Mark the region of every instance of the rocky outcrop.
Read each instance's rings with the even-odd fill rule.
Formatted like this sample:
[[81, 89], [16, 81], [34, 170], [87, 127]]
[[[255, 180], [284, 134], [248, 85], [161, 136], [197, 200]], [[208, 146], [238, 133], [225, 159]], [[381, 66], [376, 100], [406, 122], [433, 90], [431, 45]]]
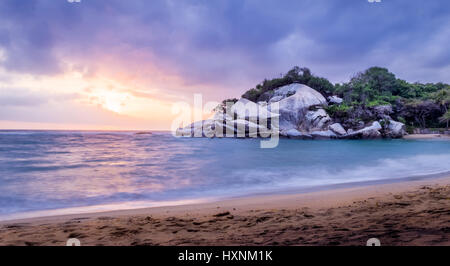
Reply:
[[[291, 84], [266, 93], [263, 100], [256, 103], [242, 98], [230, 107], [227, 113], [226, 107], [216, 112], [211, 119], [196, 122], [185, 128], [177, 130], [178, 135], [201, 137], [224, 137], [224, 131], [232, 134], [236, 137], [258, 137], [261, 132], [268, 133], [278, 132], [283, 137], [299, 139], [373, 139], [384, 137], [391, 138], [399, 138], [406, 134], [405, 125], [390, 118], [393, 109], [390, 105], [378, 106], [366, 109], [354, 109], [355, 115], [352, 121], [333, 121], [324, 108], [329, 104], [340, 104], [342, 99], [332, 95], [327, 101], [322, 94], [307, 86], [299, 84]], [[273, 119], [278, 119], [278, 124], [270, 126], [260, 122], [270, 121]]]
[[256, 122], [258, 118], [261, 119], [266, 119], [276, 117], [280, 115], [273, 113], [268, 110], [266, 106], [260, 105], [243, 98], [242, 98], [234, 104], [231, 108], [231, 115], [236, 115], [238, 119], [242, 119], [245, 120], [245, 119]]
[[407, 134], [405, 125], [403, 123], [392, 120], [388, 120], [386, 121], [382, 121], [384, 122], [383, 129], [383, 136], [389, 138], [400, 138]]
[[268, 103], [264, 101], [259, 101], [257, 104], [261, 106], [267, 106]]
[[376, 122], [373, 122], [371, 126], [366, 127], [357, 131], [351, 132], [344, 136], [343, 137], [343, 138], [356, 139], [375, 139], [383, 137], [380, 131], [382, 127], [379, 122], [375, 121]]
[[313, 111], [309, 111], [306, 113], [304, 122], [299, 126], [302, 128], [308, 131], [320, 130], [324, 130], [328, 124], [332, 121], [328, 114], [327, 114], [325, 110], [320, 108], [320, 109]]
[[265, 125], [261, 122], [276, 118], [280, 115], [268, 110], [267, 103], [263, 104], [257, 104], [246, 99], [242, 98], [230, 107], [228, 113], [224, 110], [219, 110], [215, 112], [211, 119], [195, 122], [184, 128], [177, 129], [176, 134], [178, 136], [203, 137], [219, 137], [230, 136], [227, 134], [231, 134], [236, 137], [257, 137], [261, 135], [261, 133], [266, 134], [279, 129], [277, 128], [269, 129], [268, 124]]
[[286, 131], [281, 131], [280, 134], [282, 136], [294, 139], [311, 139], [313, 138], [311, 134], [301, 132], [295, 129], [291, 129]]
[[330, 139], [337, 138], [337, 136], [334, 132], [330, 130], [325, 130], [327, 131], [315, 131], [311, 132], [311, 137], [312, 135], [313, 139]]
[[392, 106], [390, 105], [379, 105], [381, 106], [376, 106], [372, 109], [375, 117], [379, 119], [386, 119], [390, 120], [391, 118], [390, 116], [393, 112]]
[[286, 97], [280, 96], [275, 96], [273, 97], [269, 100], [269, 103], [279, 102], [280, 101]]
[[184, 128], [177, 129], [176, 134], [177, 136], [194, 137], [224, 137], [228, 135], [226, 134], [231, 134], [231, 136], [245, 138], [250, 137], [254, 138], [259, 136], [262, 133], [267, 134], [271, 132], [268, 128], [262, 125], [259, 125], [250, 121], [241, 119], [231, 120], [215, 120], [209, 119], [207, 120], [199, 121], [192, 124]]
[[341, 124], [337, 123], [335, 123], [331, 125], [330, 124], [329, 129], [332, 131], [336, 134], [340, 136], [345, 136], [347, 133], [347, 131], [343, 128]]
[[[326, 99], [318, 92], [304, 85], [296, 84], [295, 83], [297, 92], [293, 95], [285, 98], [276, 103], [279, 105], [279, 124], [280, 130], [285, 131], [291, 129], [299, 129], [298, 126], [302, 124], [305, 120], [305, 116], [308, 112], [311, 107], [318, 106], [322, 106], [327, 104]], [[273, 109], [277, 109], [271, 105]], [[304, 128], [300, 129], [304, 131]]]
[[258, 101], [272, 102], [276, 102], [295, 94], [303, 85], [297, 83], [293, 83], [293, 84], [286, 85], [272, 91], [269, 91], [264, 93], [259, 97]]

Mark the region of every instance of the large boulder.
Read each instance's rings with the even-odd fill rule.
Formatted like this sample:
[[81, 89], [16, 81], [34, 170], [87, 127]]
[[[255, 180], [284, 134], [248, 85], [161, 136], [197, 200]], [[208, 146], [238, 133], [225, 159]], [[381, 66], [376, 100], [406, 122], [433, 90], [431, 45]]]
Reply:
[[380, 115], [388, 115], [392, 113], [393, 111], [392, 106], [390, 105], [378, 105], [380, 106], [376, 106], [373, 108], [376, 113]]
[[374, 119], [386, 119], [390, 120], [391, 119], [390, 115], [393, 113], [393, 109], [391, 105], [381, 105], [373, 107]]
[[259, 101], [257, 104], [261, 106], [266, 107], [268, 103], [264, 101]]
[[383, 132], [384, 137], [391, 138], [400, 138], [407, 134], [405, 125], [403, 123], [392, 120], [388, 120], [388, 121], [384, 123]]
[[313, 111], [314, 110], [309, 111], [306, 113], [304, 121], [300, 126], [303, 130], [313, 131], [316, 130], [325, 130], [327, 124], [332, 121], [331, 119], [324, 109], [320, 108], [320, 109]]
[[262, 94], [258, 99], [258, 101], [275, 102], [279, 101], [285, 98], [295, 94], [303, 85], [296, 83], [291, 83], [293, 84], [286, 85], [270, 91], [268, 91]]
[[338, 135], [342, 136], [347, 134], [347, 132], [342, 126], [340, 123], [335, 123], [331, 125], [330, 124], [329, 129]]
[[263, 125], [259, 125], [250, 121], [242, 119], [231, 120], [218, 120], [206, 119], [208, 120], [197, 121], [188, 126], [184, 128], [177, 129], [176, 136], [193, 137], [223, 137], [228, 136], [225, 134], [232, 134], [232, 136], [241, 137], [256, 137], [262, 133], [267, 134], [273, 132]]
[[236, 115], [238, 119], [247, 119], [251, 118], [252, 119], [256, 119], [257, 118], [260, 105], [257, 104], [247, 99], [243, 98], [241, 98], [232, 106], [231, 107], [230, 113], [231, 117], [235, 117], [233, 116]]
[[380, 131], [382, 127], [379, 122], [375, 121], [376, 122], [373, 122], [371, 126], [366, 127], [357, 131], [351, 132], [344, 136], [345, 138], [358, 139], [372, 139], [381, 138], [382, 134], [381, 135]]
[[304, 85], [296, 84], [297, 91], [294, 95], [287, 97], [276, 103], [271, 104], [271, 111], [276, 109], [274, 105], [275, 104], [279, 105], [279, 115], [280, 113], [279, 124], [280, 130], [297, 129], [300, 124], [304, 121], [306, 114], [310, 108], [314, 106], [318, 106], [327, 105], [327, 101], [320, 93], [309, 87]]
[[280, 96], [275, 96], [271, 98], [270, 99], [268, 102], [269, 104], [274, 102], [278, 102], [285, 98], [286, 97]]
[[[266, 131], [266, 128], [262, 126], [252, 122], [246, 120], [238, 119], [233, 121], [236, 126], [234, 131], [237, 137], [256, 137], [258, 136], [258, 132], [265, 131]], [[230, 125], [234, 126], [233, 124]]]
[[327, 131], [314, 131], [310, 133], [314, 140], [315, 139], [326, 139], [337, 138], [337, 136], [334, 132], [330, 130], [325, 130]]
[[286, 85], [274, 90], [273, 97], [277, 96], [281, 96], [285, 98], [293, 95], [299, 91], [304, 85], [297, 83], [291, 83], [293, 84]]
[[270, 112], [267, 108], [267, 106], [263, 106], [262, 104], [257, 104], [244, 98], [242, 98], [234, 104], [231, 108], [231, 115], [232, 115], [236, 114], [238, 119], [242, 119], [244, 120], [246, 119], [251, 121], [256, 122], [258, 118], [263, 119], [273, 118], [279, 116], [278, 114]]
[[312, 139], [312, 137], [310, 134], [301, 132], [295, 129], [291, 129], [289, 130], [280, 132], [280, 135], [285, 137], [297, 139]]

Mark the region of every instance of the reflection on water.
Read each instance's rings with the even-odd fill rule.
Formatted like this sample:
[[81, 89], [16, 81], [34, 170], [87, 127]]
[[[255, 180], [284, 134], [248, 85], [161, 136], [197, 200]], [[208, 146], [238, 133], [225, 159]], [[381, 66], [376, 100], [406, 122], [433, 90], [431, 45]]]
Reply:
[[216, 197], [226, 197], [285, 189], [292, 189], [353, 182], [389, 179], [446, 172], [450, 170], [450, 141], [406, 141], [402, 140], [382, 141], [312, 141], [282, 140], [277, 149], [259, 149], [259, 140], [249, 139], [201, 139], [175, 138], [168, 133], [155, 133], [151, 135], [140, 135], [133, 132], [75, 132], [53, 131], [0, 131], [0, 215], [29, 211], [104, 205], [111, 209], [127, 203], [148, 202], [151, 206], [174, 201]]

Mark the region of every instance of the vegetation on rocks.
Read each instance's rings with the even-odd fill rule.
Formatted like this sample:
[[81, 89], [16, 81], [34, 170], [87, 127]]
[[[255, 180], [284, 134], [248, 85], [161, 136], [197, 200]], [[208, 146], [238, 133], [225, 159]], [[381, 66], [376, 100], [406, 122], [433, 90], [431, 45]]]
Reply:
[[332, 118], [347, 127], [354, 127], [375, 119], [379, 120], [389, 116], [396, 120], [406, 124], [410, 128], [418, 127], [422, 128], [431, 127], [435, 128], [447, 127], [450, 120], [449, 108], [450, 102], [450, 85], [441, 82], [437, 83], [410, 83], [397, 77], [386, 68], [372, 67], [353, 76], [348, 83], [333, 84], [325, 78], [313, 75], [308, 68], [295, 67], [279, 78], [265, 80], [253, 88], [244, 93], [242, 97], [254, 102], [267, 101], [274, 89], [294, 83], [304, 84], [320, 92], [326, 97], [335, 95], [343, 99], [343, 103], [327, 106], [326, 110]]
[[266, 79], [255, 87], [247, 91], [242, 97], [255, 102], [265, 100], [261, 97], [264, 93], [272, 91], [276, 88], [294, 83], [299, 83], [304, 84], [320, 92], [325, 95], [330, 94], [334, 91], [334, 85], [326, 79], [321, 77], [314, 76], [308, 68], [301, 68], [296, 66], [285, 74], [283, 77], [270, 80]]

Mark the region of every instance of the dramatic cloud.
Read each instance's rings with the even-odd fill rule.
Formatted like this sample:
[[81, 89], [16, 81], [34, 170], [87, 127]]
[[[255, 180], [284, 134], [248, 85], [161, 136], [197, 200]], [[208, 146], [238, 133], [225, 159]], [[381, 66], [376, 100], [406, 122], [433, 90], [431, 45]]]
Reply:
[[[8, 73], [38, 77], [54, 77], [73, 72], [80, 73], [86, 81], [107, 77], [125, 86], [120, 90], [139, 98], [159, 99], [166, 102], [190, 98], [194, 92], [201, 92], [208, 100], [220, 100], [226, 97], [237, 97], [263, 79], [276, 76], [295, 65], [310, 67], [314, 73], [327, 77], [334, 82], [345, 81], [356, 72], [374, 65], [387, 67], [401, 78], [411, 81], [434, 82], [450, 82], [450, 53], [446, 47], [450, 41], [450, 3], [445, 0], [433, 1], [413, 0], [407, 1], [395, 0], [370, 3], [365, 0], [340, 1], [330, 0], [234, 0], [220, 1], [130, 0], [83, 0], [79, 3], [70, 3], [64, 0], [43, 0], [27, 1], [5, 0], [0, 2], [0, 66], [5, 72], [0, 77], [3, 87], [18, 87], [8, 81]], [[25, 104], [26, 100], [15, 99], [16, 103]]]

